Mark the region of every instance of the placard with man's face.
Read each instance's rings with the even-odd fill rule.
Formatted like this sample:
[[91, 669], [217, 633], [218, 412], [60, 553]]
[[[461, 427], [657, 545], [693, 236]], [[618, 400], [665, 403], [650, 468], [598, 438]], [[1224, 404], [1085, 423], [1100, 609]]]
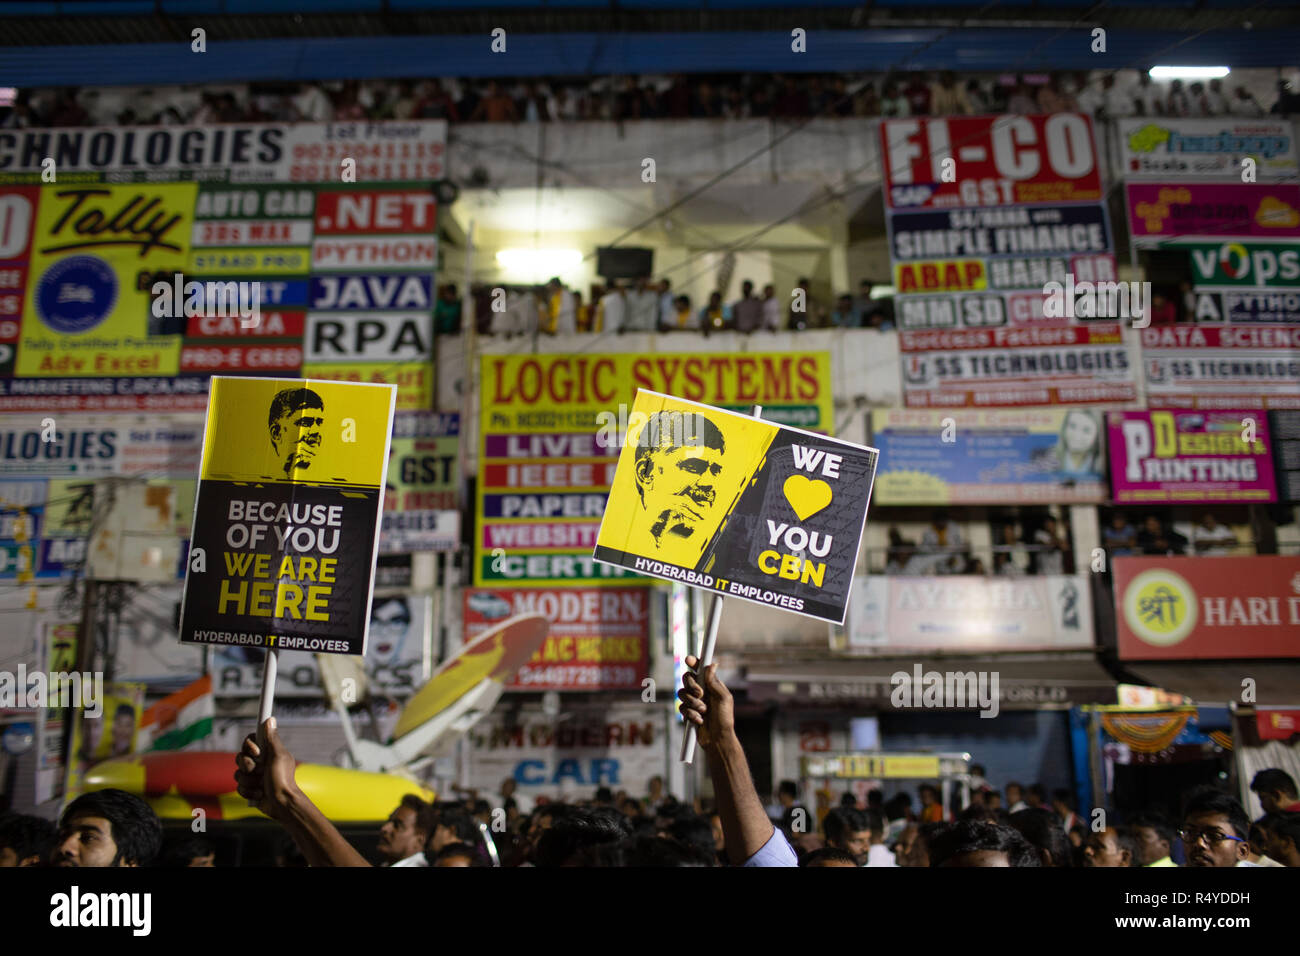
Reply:
[[637, 396], [593, 555], [599, 561], [842, 624], [878, 456], [877, 450], [641, 389]]

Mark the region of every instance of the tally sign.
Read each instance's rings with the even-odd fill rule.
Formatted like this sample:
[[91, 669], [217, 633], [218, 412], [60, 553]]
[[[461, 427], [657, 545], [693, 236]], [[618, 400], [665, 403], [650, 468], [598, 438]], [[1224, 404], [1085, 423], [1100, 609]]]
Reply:
[[597, 561], [836, 623], [843, 624], [879, 456], [875, 449], [646, 390], [638, 390], [593, 555]]
[[181, 641], [360, 655], [365, 650], [395, 397], [395, 386], [292, 379], [213, 377], [181, 618]]

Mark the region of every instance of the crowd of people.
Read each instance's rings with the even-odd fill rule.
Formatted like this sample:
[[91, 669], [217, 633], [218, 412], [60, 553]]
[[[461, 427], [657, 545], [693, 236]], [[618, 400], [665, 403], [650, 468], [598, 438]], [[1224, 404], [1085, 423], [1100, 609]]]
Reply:
[[[735, 732], [733, 699], [712, 665], [696, 676], [697, 659], [687, 657], [688, 672], [678, 693], [685, 719], [695, 726], [713, 784], [714, 800], [687, 804], [666, 793], [661, 778], [654, 777], [644, 798], [602, 787], [589, 802], [568, 804], [523, 798], [509, 778], [491, 801], [469, 792], [466, 799], [429, 803], [414, 794], [404, 797], [378, 831], [375, 861], [365, 858], [296, 786], [293, 759], [271, 720], [262, 726], [262, 744], [250, 733], [235, 762], [238, 791], [284, 828], [296, 851], [285, 853], [280, 865], [433, 867], [534, 866], [922, 866], [1250, 867], [1300, 866], [1300, 800], [1294, 779], [1280, 768], [1260, 771], [1250, 783], [1265, 813], [1253, 823], [1237, 799], [1212, 786], [1191, 791], [1176, 822], [1154, 813], [1131, 814], [1122, 822], [1076, 811], [1069, 790], [1009, 782], [1002, 792], [986, 783], [984, 767], [971, 766], [968, 805], [947, 808], [936, 785], [921, 784], [917, 809], [906, 791], [885, 799], [879, 790], [841, 796], [840, 806], [830, 808], [828, 791], [813, 812], [800, 805], [794, 781], [782, 781], [772, 805], [764, 806], [753, 783], [745, 753]], [[58, 825], [34, 816], [10, 815], [0, 819], [0, 866], [220, 866], [212, 842], [189, 832], [164, 846], [162, 825], [146, 801], [119, 789], [86, 792], [67, 806]]]
[[1300, 97], [1283, 78], [1278, 80], [1276, 97], [1265, 107], [1246, 85], [1173, 80], [1166, 86], [1144, 73], [1118, 78], [1111, 71], [961, 76], [947, 71], [930, 73], [649, 75], [587, 78], [505, 79], [418, 78], [306, 83], [251, 83], [214, 90], [191, 86], [144, 88], [29, 89], [20, 91], [0, 122], [3, 127], [372, 120], [442, 119], [453, 123], [770, 118], [796, 120], [820, 116], [891, 117], [1082, 111], [1103, 119], [1136, 116], [1206, 117], [1229, 116], [1248, 118], [1300, 115]]
[[[775, 285], [768, 283], [758, 295], [754, 281], [743, 280], [739, 298], [727, 303], [717, 290], [697, 309], [689, 296], [675, 291], [669, 278], [612, 281], [608, 286], [593, 284], [587, 297], [555, 277], [543, 286], [502, 286], [476, 285], [471, 288], [477, 334], [503, 337], [597, 333], [696, 332], [706, 336], [718, 332], [794, 331], [830, 328], [868, 328], [889, 332], [894, 329], [892, 298], [874, 295], [875, 282], [863, 278], [856, 295], [842, 294], [830, 310], [811, 292], [809, 279], [801, 277], [787, 296], [778, 295]], [[462, 324], [461, 296], [454, 282], [441, 286], [433, 320], [439, 335], [460, 334]]]
[[885, 574], [910, 576], [955, 574], [1018, 577], [1029, 575], [1056, 575], [1073, 573], [1073, 556], [1067, 529], [1056, 516], [1049, 513], [1018, 523], [1014, 520], [998, 520], [992, 525], [991, 565], [975, 553], [960, 525], [953, 520], [947, 511], [935, 511], [919, 542], [904, 537], [897, 525], [888, 528], [889, 546], [886, 555]]
[[1146, 514], [1140, 524], [1135, 524], [1128, 515], [1121, 511], [1114, 511], [1111, 516], [1109, 525], [1103, 528], [1102, 534], [1104, 546], [1111, 556], [1148, 555], [1181, 556], [1188, 555], [1222, 555], [1236, 553], [1242, 546], [1235, 532], [1220, 521], [1213, 512], [1205, 512], [1193, 527], [1191, 538], [1175, 529], [1173, 524], [1154, 514]]

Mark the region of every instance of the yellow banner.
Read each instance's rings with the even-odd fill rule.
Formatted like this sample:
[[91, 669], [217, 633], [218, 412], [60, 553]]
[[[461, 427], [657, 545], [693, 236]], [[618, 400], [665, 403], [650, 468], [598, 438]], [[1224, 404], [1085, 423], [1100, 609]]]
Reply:
[[303, 376], [321, 380], [376, 384], [397, 385], [397, 411], [426, 411], [433, 408], [434, 396], [434, 370], [431, 362], [387, 363], [380, 362], [360, 363], [304, 363]]
[[201, 480], [296, 482], [314, 482], [378, 487], [382, 482], [391, 420], [392, 389], [385, 387], [359, 387], [355, 385], [300, 379], [212, 378]]
[[482, 410], [484, 433], [500, 430], [546, 432], [601, 428], [611, 416], [624, 418], [638, 388], [670, 394], [683, 399], [747, 414], [754, 403], [764, 406], [763, 417], [778, 423], [828, 433], [833, 429], [830, 353], [826, 352], [771, 353], [551, 355], [484, 356], [482, 360]]
[[196, 183], [47, 187], [41, 191], [35, 226], [27, 293], [15, 375], [37, 377], [172, 376], [178, 373], [181, 336], [157, 334], [167, 328], [151, 315], [151, 275], [181, 273], [187, 265]]

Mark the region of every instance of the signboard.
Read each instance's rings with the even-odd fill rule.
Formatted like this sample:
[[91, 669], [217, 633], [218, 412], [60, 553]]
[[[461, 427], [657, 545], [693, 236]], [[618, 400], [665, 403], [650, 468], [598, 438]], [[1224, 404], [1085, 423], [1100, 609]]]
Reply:
[[167, 378], [0, 379], [0, 412], [31, 411], [43, 412], [76, 411], [205, 411], [207, 404], [208, 375], [195, 375]]
[[182, 642], [293, 649], [330, 653], [364, 654], [395, 396], [391, 386], [359, 386], [304, 380], [213, 377], [180, 631]]
[[469, 785], [485, 792], [496, 792], [503, 779], [513, 779], [522, 794], [577, 799], [602, 786], [634, 793], [648, 792], [650, 778], [667, 774], [667, 756], [661, 712], [639, 703], [626, 705], [566, 704], [565, 715], [558, 720], [528, 708], [516, 715], [496, 710], [469, 730], [466, 754]]
[[[432, 597], [400, 594], [376, 594], [370, 613], [369, 640], [364, 659], [364, 671], [369, 694], [400, 699], [408, 697], [424, 686], [432, 672], [431, 638], [433, 624]], [[214, 694], [224, 697], [255, 697], [260, 693], [263, 651], [251, 647], [229, 646], [214, 649], [212, 671]], [[280, 658], [275, 693], [277, 699], [305, 698], [322, 699], [325, 693], [315, 656], [303, 654]]]
[[1262, 324], [1294, 324], [1300, 327], [1300, 290], [1292, 292], [1263, 289], [1239, 291], [1209, 292], [1199, 289], [1195, 291], [1193, 320], [1198, 323], [1214, 323], [1225, 322], [1237, 325]]
[[[1098, 201], [1104, 199], [1091, 120], [1083, 114], [1059, 113], [1048, 115], [887, 119], [880, 124], [881, 154], [884, 161], [886, 202], [891, 209], [934, 208]], [[945, 162], [954, 174], [945, 175]]]
[[905, 405], [913, 408], [1110, 403], [1132, 401], [1137, 397], [1133, 371], [1118, 323], [1099, 322], [1086, 325], [1048, 327], [976, 329], [952, 331], [904, 331], [899, 333]]
[[892, 258], [897, 262], [934, 258], [1005, 257], [1108, 253], [1113, 249], [1105, 206], [1092, 204], [979, 208], [926, 212], [894, 212], [888, 217]]
[[541, 614], [551, 621], [550, 635], [528, 664], [506, 685], [506, 689], [535, 691], [640, 690], [648, 671], [649, 615], [650, 592], [644, 587], [578, 588], [466, 589], [464, 601], [465, 642], [469, 641], [503, 619], [520, 614]]
[[1065, 503], [1100, 502], [1106, 497], [1104, 439], [1100, 412], [1083, 409], [913, 411], [877, 409], [871, 411], [872, 442], [881, 452], [873, 498], [881, 505], [927, 505], [1054, 502]]
[[1221, 326], [1182, 325], [1141, 330], [1142, 354], [1150, 407], [1210, 408], [1300, 408], [1300, 326]]
[[[218, 126], [0, 131], [0, 315], [0, 411], [203, 411], [209, 374], [282, 375], [399, 386], [399, 408], [417, 410], [433, 406], [432, 277], [437, 261], [436, 202], [427, 182], [442, 177], [445, 122], [416, 121], [318, 124], [222, 124]], [[54, 158], [60, 175], [58, 185], [40, 181], [40, 162]], [[355, 161], [356, 182], [339, 185], [344, 161]]]
[[1293, 179], [1299, 174], [1293, 124], [1281, 119], [1224, 117], [1201, 119], [1145, 117], [1117, 120], [1122, 175], [1127, 179], [1196, 180], [1219, 180], [1241, 182], [1246, 159], [1252, 160], [1257, 180]]
[[1014, 578], [952, 575], [929, 577], [857, 577], [846, 632], [850, 652], [889, 651], [915, 649], [978, 652], [1010, 650], [1091, 648], [1094, 640], [1089, 584], [1085, 575], [1052, 575]]
[[15, 373], [27, 377], [175, 376], [179, 369], [179, 339], [151, 327], [151, 275], [183, 273], [188, 265], [196, 187], [192, 182], [132, 185], [72, 185], [41, 189], [38, 206], [30, 211], [33, 233], [28, 285]]
[[635, 583], [639, 578], [624, 569], [600, 564], [592, 559], [592, 550], [636, 389], [675, 391], [695, 401], [743, 412], [758, 402], [770, 420], [826, 433], [833, 428], [830, 355], [826, 352], [789, 352], [785, 353], [514, 355], [486, 355], [482, 359], [477, 498], [475, 585], [540, 586]]
[[1248, 557], [1118, 557], [1113, 560], [1119, 656], [1125, 660], [1300, 658], [1300, 595], [1295, 584], [1300, 580], [1300, 556], [1252, 556]]
[[1192, 236], [1219, 237], [1223, 236], [1277, 239], [1300, 237], [1300, 186], [1290, 184], [1240, 183], [1216, 184], [1186, 183], [1172, 185], [1127, 183], [1125, 187], [1131, 235], [1135, 243], [1169, 237]]
[[1275, 455], [1276, 481], [1279, 501], [1300, 502], [1300, 411], [1275, 411], [1269, 413], [1269, 427]]
[[1114, 500], [1118, 503], [1201, 503], [1277, 501], [1268, 418], [1257, 411], [1209, 411], [1203, 412], [1127, 411], [1109, 413], [1108, 426]]
[[915, 779], [938, 778], [941, 771], [940, 757], [923, 755], [856, 754], [836, 757], [814, 758], [803, 758], [807, 775], [815, 777], [828, 776], [840, 779]]
[[0, 130], [0, 174], [8, 182], [40, 182], [42, 160], [53, 157], [60, 177], [71, 182], [151, 182], [160, 179], [239, 183], [274, 182], [339, 182], [345, 159], [354, 159], [357, 182], [436, 180], [444, 177], [446, 123], [442, 120], [366, 121], [319, 123], [237, 123], [203, 126], [149, 126]]
[[601, 562], [836, 623], [843, 623], [879, 453], [874, 449], [644, 390], [639, 391], [593, 554]]
[[197, 416], [142, 419], [135, 424], [107, 417], [54, 419], [25, 416], [0, 422], [0, 476], [87, 477], [114, 475], [160, 477], [194, 475], [198, 469], [204, 427]]
[[1287, 290], [1300, 287], [1300, 245], [1284, 243], [1269, 244], [1258, 242], [1229, 241], [1209, 243], [1178, 243], [1177, 248], [1188, 250], [1194, 281], [1197, 287], [1225, 288], [1244, 293], [1261, 290]]

